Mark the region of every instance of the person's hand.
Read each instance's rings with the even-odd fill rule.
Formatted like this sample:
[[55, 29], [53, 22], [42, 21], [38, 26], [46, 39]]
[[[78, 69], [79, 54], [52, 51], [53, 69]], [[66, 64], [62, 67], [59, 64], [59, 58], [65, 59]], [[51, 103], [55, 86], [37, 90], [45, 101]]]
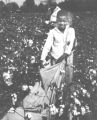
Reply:
[[44, 68], [44, 65], [45, 61], [41, 60], [40, 61], [40, 67], [43, 68]]
[[67, 59], [69, 55], [65, 53], [57, 60], [56, 64], [57, 63], [60, 63], [64, 58], [67, 63]]
[[51, 63], [49, 61], [43, 60], [45, 61], [41, 60], [40, 68], [41, 66], [41, 68], [45, 68]]
[[41, 60], [40, 65], [41, 68], [46, 68], [44, 67], [49, 64], [48, 63], [46, 60]]

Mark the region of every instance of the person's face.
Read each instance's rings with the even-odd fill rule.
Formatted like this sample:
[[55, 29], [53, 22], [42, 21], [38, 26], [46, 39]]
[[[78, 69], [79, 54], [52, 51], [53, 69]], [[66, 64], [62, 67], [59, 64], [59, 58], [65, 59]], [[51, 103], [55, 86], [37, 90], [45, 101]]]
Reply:
[[57, 19], [57, 26], [60, 31], [64, 31], [66, 27], [66, 25], [70, 24], [68, 22], [68, 20], [66, 16], [59, 16]]

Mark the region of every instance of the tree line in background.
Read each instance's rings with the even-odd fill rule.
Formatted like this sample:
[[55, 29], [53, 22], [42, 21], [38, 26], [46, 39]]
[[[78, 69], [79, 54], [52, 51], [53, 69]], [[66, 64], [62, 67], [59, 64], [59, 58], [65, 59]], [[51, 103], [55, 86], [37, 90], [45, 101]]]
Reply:
[[[34, 0], [25, 0], [25, 1], [21, 7], [20, 8], [16, 2], [7, 3], [6, 5], [3, 1], [0, 1], [0, 13], [17, 12], [47, 12], [48, 8], [51, 7], [55, 7], [53, 6], [57, 5], [57, 2], [56, 4], [49, 2], [47, 3], [49, 4], [43, 5], [42, 3], [38, 6], [35, 5]], [[58, 4], [58, 5], [62, 8], [67, 8], [75, 10], [93, 10], [97, 9], [96, 4], [97, 4], [97, 0], [65, 0], [65, 1]]]

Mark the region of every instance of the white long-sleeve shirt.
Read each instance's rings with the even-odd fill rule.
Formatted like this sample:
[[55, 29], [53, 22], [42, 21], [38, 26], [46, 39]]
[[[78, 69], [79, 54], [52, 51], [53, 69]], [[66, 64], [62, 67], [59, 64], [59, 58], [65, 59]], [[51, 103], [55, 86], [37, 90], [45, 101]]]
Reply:
[[73, 46], [73, 45], [75, 38], [75, 32], [74, 28], [72, 28], [68, 26], [66, 26], [66, 30], [65, 28], [64, 32], [61, 32], [56, 26], [54, 29], [50, 30], [49, 34], [48, 35], [47, 39], [42, 52], [41, 59], [42, 60], [44, 61], [46, 58], [48, 54], [48, 52], [51, 52], [51, 56], [56, 59], [57, 59], [63, 55], [63, 53], [67, 53], [69, 56], [72, 50]]

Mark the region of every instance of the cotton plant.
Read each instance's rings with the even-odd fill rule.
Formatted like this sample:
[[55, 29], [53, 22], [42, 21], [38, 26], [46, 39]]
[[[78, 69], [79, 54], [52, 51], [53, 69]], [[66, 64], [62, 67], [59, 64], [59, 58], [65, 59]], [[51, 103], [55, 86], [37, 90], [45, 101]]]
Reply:
[[65, 105], [63, 104], [62, 103], [59, 107], [59, 117], [63, 115], [64, 113]]
[[90, 107], [89, 103], [88, 105], [87, 102], [84, 100], [87, 99], [87, 100], [92, 99], [89, 97], [91, 97], [89, 92], [82, 86], [80, 85], [78, 88], [73, 91], [70, 97], [71, 97], [72, 102], [70, 104], [70, 108], [69, 109], [73, 116], [77, 116], [82, 115], [83, 116], [87, 113], [91, 112]]
[[84, 90], [86, 89], [80, 86], [79, 88], [74, 91], [70, 94], [69, 95], [68, 97], [70, 98], [65, 100], [67, 101], [63, 101], [63, 98], [62, 93], [58, 99], [60, 101], [60, 105], [57, 106], [57, 108], [54, 104], [50, 105], [50, 111], [51, 115], [59, 115], [60, 118], [64, 113], [65, 108], [66, 110], [66, 105], [67, 107], [69, 103], [70, 104], [68, 109], [68, 113], [69, 111], [72, 115], [73, 116], [77, 116], [82, 115], [82, 116], [86, 114], [87, 113], [91, 112], [90, 109], [89, 105], [85, 103], [84, 102], [82, 98], [80, 100], [80, 93], [83, 97], [87, 97], [89, 100], [90, 96], [90, 95], [85, 94], [87, 93], [87, 90]]
[[[75, 85], [75, 89], [74, 87], [73, 91], [71, 91], [70, 97], [71, 101], [70, 103], [70, 107], [69, 109], [73, 116], [81, 116], [79, 115], [83, 116], [87, 114], [88, 112], [88, 114], [92, 112], [91, 105], [93, 104], [92, 101], [94, 98], [93, 98], [95, 95], [95, 93], [97, 89], [97, 78], [96, 80], [97, 76], [97, 70], [95, 69], [87, 68], [89, 69], [87, 73], [85, 74], [86, 76], [86, 78], [83, 82], [83, 84], [81, 80], [78, 80], [76, 84]], [[90, 87], [87, 86], [89, 85]]]
[[89, 71], [90, 79], [92, 79], [92, 78], [97, 76], [97, 72], [96, 69], [90, 69]]
[[71, 112], [73, 116], [77, 116], [81, 115], [84, 116], [86, 114], [91, 112], [91, 111], [88, 105], [83, 106], [82, 104], [78, 110], [78, 106], [73, 104], [72, 103], [71, 108], [70, 112]]
[[55, 108], [57, 107], [53, 104], [51, 104], [49, 109], [50, 109], [51, 116], [52, 115], [56, 115], [58, 112], [58, 108]]
[[29, 86], [25, 84], [26, 85], [22, 85], [22, 89], [23, 91], [27, 91], [29, 88]]
[[[4, 82], [9, 86], [13, 85], [13, 74], [9, 71], [19, 71], [17, 72], [21, 74], [25, 71], [26, 75], [28, 74], [29, 66], [33, 65], [38, 61], [45, 41], [45, 36], [40, 37], [45, 34], [43, 33], [46, 33], [46, 30], [42, 28], [42, 22], [44, 18], [39, 15], [34, 16], [26, 17], [20, 15], [16, 16], [12, 15], [6, 18], [6, 17], [0, 19], [1, 24], [0, 25], [2, 28], [0, 31], [1, 35], [0, 36], [0, 43], [2, 50], [1, 52], [0, 50], [0, 68], [7, 68], [9, 72], [5, 72], [3, 69], [1, 72], [1, 76], [3, 76]], [[86, 113], [91, 112], [90, 104], [89, 106], [87, 99], [88, 100], [94, 99], [93, 98], [93, 93], [95, 97], [96, 96], [97, 82], [97, 71], [96, 67], [92, 67], [96, 54], [95, 54], [97, 50], [94, 37], [95, 35], [93, 31], [93, 28], [95, 31], [96, 27], [96, 24], [94, 27], [94, 23], [97, 19], [94, 19], [94, 21], [92, 25], [91, 22], [91, 17], [87, 22], [88, 17], [86, 15], [85, 21], [84, 21], [80, 19], [84, 17], [79, 17], [78, 20], [79, 21], [75, 20], [75, 26], [77, 34], [78, 42], [81, 41], [81, 45], [85, 45], [90, 47], [85, 47], [80, 45], [76, 51], [75, 59], [77, 60], [76, 65], [77, 70], [74, 70], [74, 74], [78, 73], [82, 75], [82, 78], [84, 75], [84, 80], [80, 79], [78, 74], [76, 80], [79, 85], [79, 87], [80, 88], [76, 87], [74, 91], [70, 91], [72, 92], [68, 96], [71, 101], [69, 102], [69, 100], [64, 101], [64, 105], [62, 102], [57, 108], [54, 104], [51, 108], [52, 114], [59, 114], [60, 117], [64, 112], [65, 107], [61, 107], [61, 105], [65, 106], [69, 104], [69, 109], [73, 114], [74, 116], [83, 115], [83, 117]], [[26, 59], [22, 56], [23, 52], [25, 56], [28, 56], [28, 51], [26, 55], [24, 51], [27, 47], [31, 48], [33, 54], [30, 55], [30, 59]], [[29, 86], [23, 86], [23, 91], [27, 91], [28, 87]], [[61, 101], [63, 100], [63, 96], [61, 95], [59, 99]], [[84, 72], [87, 66], [87, 69], [88, 72], [84, 73]], [[28, 66], [28, 60], [31, 62]], [[87, 82], [89, 86], [88, 90], [87, 88]], [[35, 70], [33, 66], [31, 67]], [[62, 73], [65, 71], [61, 71]], [[28, 82], [28, 78], [26, 81]], [[87, 100], [83, 99], [86, 98]], [[93, 53], [90, 52], [93, 51]], [[34, 73], [37, 74], [37, 72]], [[84, 65], [86, 66], [85, 68]], [[73, 85], [75, 84], [74, 82]], [[82, 85], [79, 84], [84, 84]], [[78, 86], [78, 85], [74, 85], [77, 86]]]
[[70, 107], [69, 112], [73, 115], [71, 116], [76, 116], [80, 115], [80, 113], [77, 109], [77, 106], [73, 104], [70, 104]]
[[[18, 71], [19, 74], [21, 74], [25, 72], [26, 76], [28, 73], [29, 69], [32, 69], [33, 72], [35, 67], [36, 68], [36, 66], [34, 66], [34, 64], [39, 62], [41, 52], [43, 43], [44, 41], [43, 42], [45, 35], [45, 28], [43, 28], [43, 19], [45, 19], [44, 17], [40, 15], [39, 17], [38, 15], [32, 16], [24, 16], [18, 15], [18, 16], [13, 14], [6, 19], [7, 18], [1, 18], [1, 28], [3, 28], [3, 32], [2, 30], [1, 33], [4, 34], [0, 36], [1, 40], [0, 42], [2, 45], [2, 55], [0, 51], [0, 64], [2, 68], [7, 67], [5, 68], [10, 69], [13, 71]], [[2, 73], [0, 74], [3, 74], [3, 71], [1, 71]], [[37, 74], [36, 72], [35, 74]], [[28, 48], [30, 49], [27, 49]]]
[[25, 115], [25, 117], [27, 120], [31, 120], [33, 117], [31, 113], [32, 112], [26, 112]]
[[[97, 69], [95, 68], [88, 68], [88, 70], [87, 74], [86, 79], [90, 86], [90, 93], [91, 95], [96, 94], [95, 91], [96, 93], [97, 85]], [[87, 94], [89, 95], [88, 92]]]
[[10, 72], [10, 70], [9, 70], [5, 72], [3, 72], [3, 79], [6, 85], [9, 86], [13, 85], [13, 80], [12, 82], [13, 75], [14, 74]]
[[11, 95], [12, 99], [12, 105], [15, 106], [17, 101], [17, 94], [16, 93], [12, 93]]
[[18, 97], [16, 93], [11, 93], [12, 104], [11, 108], [7, 111], [10, 113], [14, 113], [16, 108], [15, 105], [16, 107], [16, 103], [18, 99], [16, 98]]
[[97, 76], [97, 70], [95, 69], [90, 69], [89, 71], [89, 75], [91, 83], [93, 86], [97, 86], [97, 78], [96, 80]]

